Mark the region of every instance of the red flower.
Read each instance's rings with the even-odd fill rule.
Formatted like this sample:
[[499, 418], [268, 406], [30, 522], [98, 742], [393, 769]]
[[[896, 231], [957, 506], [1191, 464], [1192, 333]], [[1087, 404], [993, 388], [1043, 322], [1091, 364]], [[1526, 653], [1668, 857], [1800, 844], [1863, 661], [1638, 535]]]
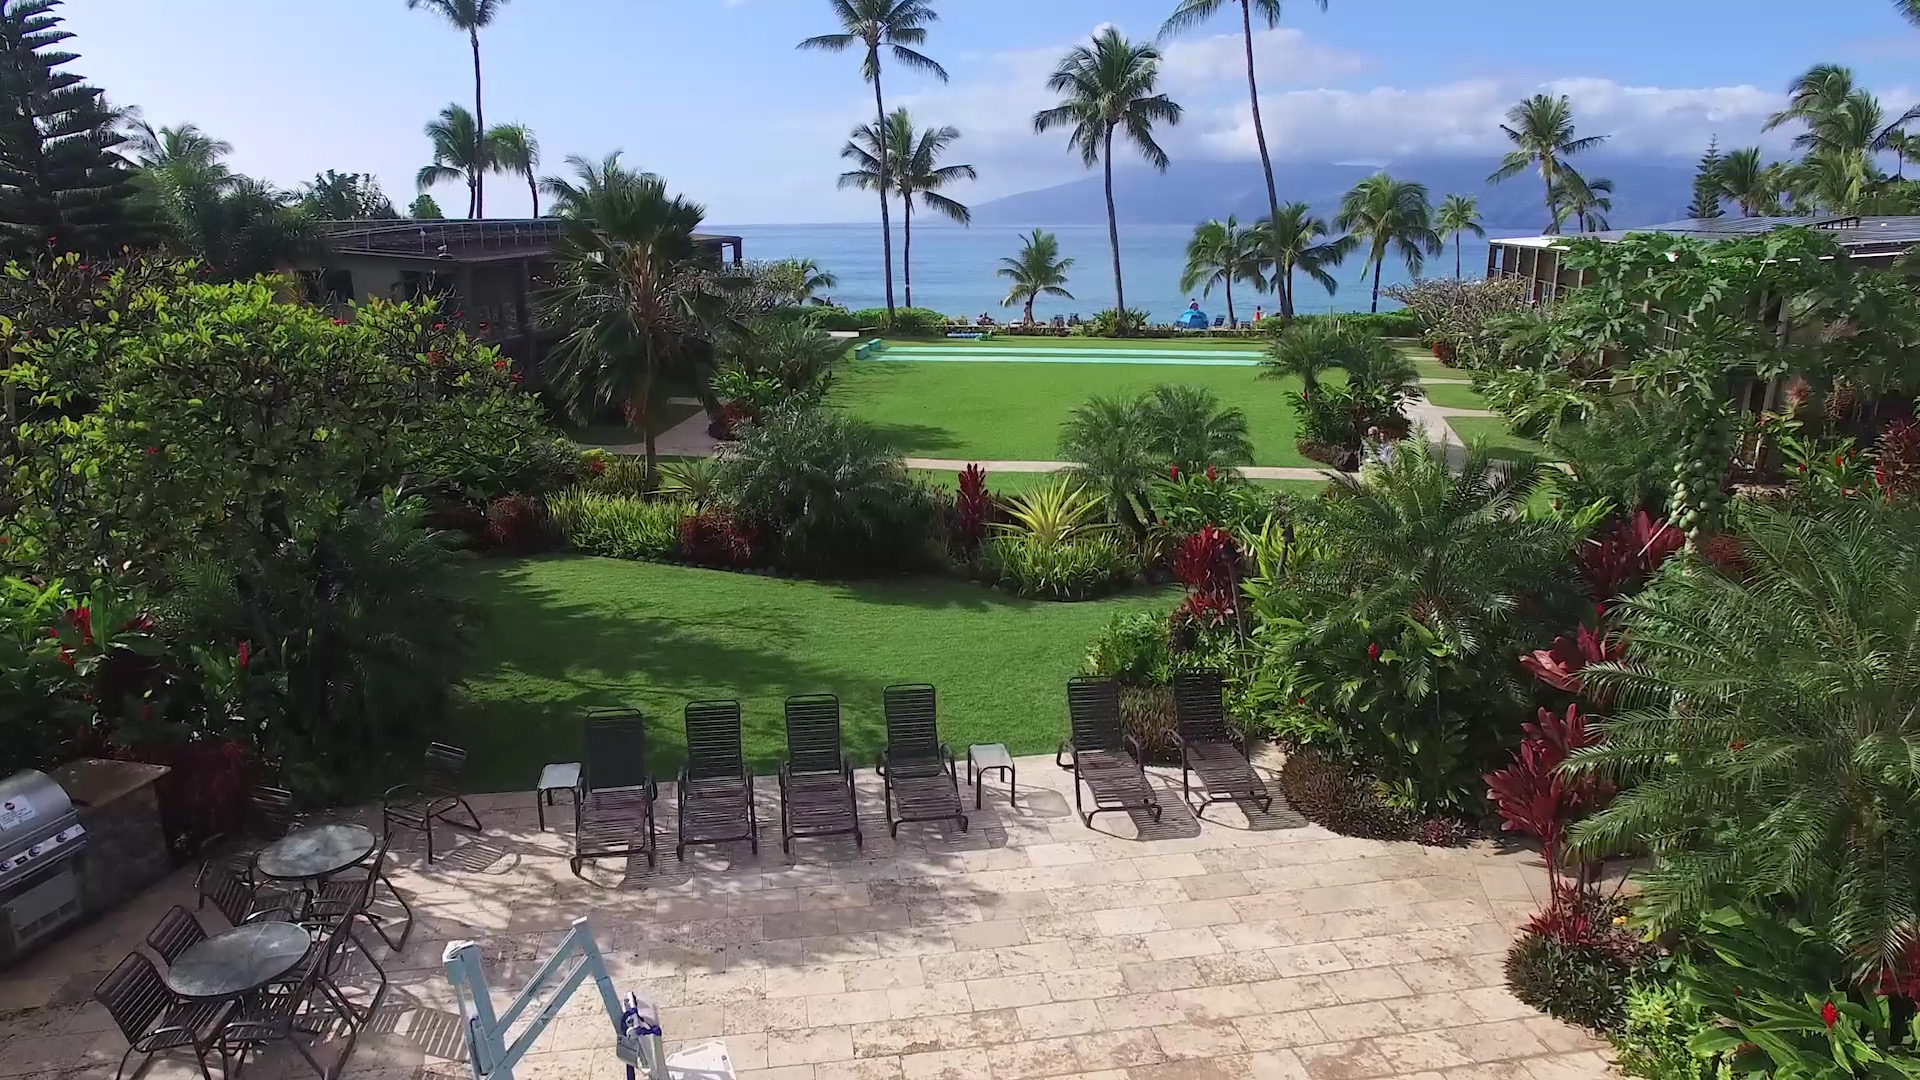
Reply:
[[1302, 400], [1306, 400], [1310, 397], [1307, 391], [1303, 390], [1300, 395]]
[[1217, 480], [1217, 475], [1216, 468], [1210, 464], [1206, 470], [1206, 476], [1209, 481], [1213, 481]]
[[1305, 697], [1297, 697], [1297, 705], [1304, 707], [1307, 703]]
[[91, 609], [85, 605], [72, 610], [69, 614], [70, 619], [77, 630], [81, 633], [83, 642], [90, 645], [93, 640], [93, 632], [91, 622]]
[[1826, 1027], [1830, 1029], [1835, 1026], [1839, 1017], [1838, 1009], [1830, 999], [1822, 1007], [1820, 1015]]
[[161, 451], [159, 447], [150, 447], [145, 451], [149, 457], [159, 455]]
[[495, 370], [504, 371], [507, 369], [508, 365], [505, 360], [498, 360], [494, 362], [493, 366]]
[[1171, 480], [1177, 481], [1179, 478], [1179, 470], [1177, 464], [1169, 465], [1169, 475]]
[[1737, 752], [1743, 750], [1746, 745], [1745, 740], [1734, 740], [1729, 745], [1730, 750]]
[[515, 372], [511, 374], [510, 379], [513, 383], [517, 384], [523, 381], [523, 373], [519, 372]]
[[243, 640], [237, 645], [236, 656], [238, 667], [244, 671], [250, 666], [251, 650], [250, 641]]
[[1370, 643], [1367, 650], [1368, 659], [1377, 661], [1381, 655], [1382, 650], [1377, 643]]
[[344, 326], [347, 322], [347, 320], [343, 318], [337, 317], [332, 320], [334, 325], [339, 326]]
[[589, 472], [594, 476], [600, 476], [604, 473], [606, 466], [604, 460], [596, 458], [589, 462]]
[[433, 330], [438, 331], [443, 331], [446, 325], [442, 322], [437, 322], [433, 324]]
[[1845, 454], [1835, 454], [1834, 461], [1836, 467], [1844, 467], [1846, 460]]
[[1803, 462], [1798, 465], [1798, 471], [1804, 475], [1807, 471], [1807, 464]]

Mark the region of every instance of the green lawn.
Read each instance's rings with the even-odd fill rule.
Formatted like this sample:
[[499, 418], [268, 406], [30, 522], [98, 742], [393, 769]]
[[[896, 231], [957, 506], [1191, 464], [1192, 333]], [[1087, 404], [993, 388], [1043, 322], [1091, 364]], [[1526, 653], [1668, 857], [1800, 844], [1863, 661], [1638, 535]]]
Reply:
[[[604, 446], [637, 445], [644, 441], [642, 435], [621, 424], [596, 424], [567, 429], [566, 434], [576, 442], [587, 447]], [[697, 404], [678, 404], [669, 402], [660, 407], [661, 424], [659, 430], [665, 432], [703, 411]]]
[[1467, 385], [1439, 384], [1425, 383], [1422, 390], [1430, 402], [1437, 406], [1452, 408], [1477, 409], [1484, 409], [1488, 408], [1484, 398]]
[[1189, 337], [1157, 339], [1029, 336], [1000, 336], [980, 341], [961, 339], [935, 338], [885, 338], [890, 345], [913, 346], [946, 346], [964, 349], [1023, 348], [1072, 348], [1168, 350], [1213, 349], [1229, 351], [1264, 351], [1268, 341], [1263, 338], [1223, 338]]
[[680, 711], [691, 699], [738, 698], [743, 702], [748, 753], [767, 779], [783, 752], [782, 702], [790, 695], [833, 691], [842, 699], [847, 743], [856, 760], [868, 766], [883, 740], [880, 693], [891, 682], [928, 682], [938, 686], [942, 735], [959, 756], [970, 743], [1003, 742], [1015, 755], [1051, 752], [1065, 731], [1064, 683], [1077, 672], [1090, 639], [1118, 612], [1171, 605], [1178, 592], [1172, 588], [1085, 604], [1027, 602], [965, 582], [926, 578], [828, 584], [578, 556], [486, 564], [472, 573], [472, 591], [485, 617], [451, 738], [471, 752], [472, 779], [478, 790], [526, 790], [544, 763], [578, 759], [583, 712], [594, 706], [637, 705], [653, 723], [653, 769], [671, 780], [684, 753]]
[[908, 456], [979, 460], [1056, 460], [1060, 428], [1074, 408], [1093, 395], [1136, 395], [1161, 382], [1208, 386], [1225, 403], [1245, 411], [1254, 443], [1256, 465], [1311, 466], [1294, 448], [1296, 424], [1288, 399], [1300, 391], [1297, 380], [1261, 378], [1257, 368], [1011, 363], [867, 362], [846, 365], [828, 401], [878, 427], [897, 451]]
[[[1010, 496], [1018, 495], [1045, 485], [1057, 478], [1057, 474], [1037, 473], [1015, 473], [1002, 471], [988, 474], [988, 489], [997, 495]], [[1277, 491], [1284, 490], [1304, 494], [1317, 494], [1325, 488], [1325, 482], [1318, 480], [1287, 480], [1255, 479], [1250, 482], [1257, 487]], [[936, 485], [950, 489], [957, 488], [957, 476], [950, 472], [927, 470], [910, 470], [913, 475]]]
[[1486, 417], [1488, 418], [1449, 417], [1447, 422], [1463, 442], [1471, 443], [1478, 439], [1483, 440], [1498, 454], [1505, 452], [1517, 452], [1515, 456], [1521, 455], [1545, 458], [1551, 458], [1550, 451], [1543, 444], [1514, 434], [1503, 417]]

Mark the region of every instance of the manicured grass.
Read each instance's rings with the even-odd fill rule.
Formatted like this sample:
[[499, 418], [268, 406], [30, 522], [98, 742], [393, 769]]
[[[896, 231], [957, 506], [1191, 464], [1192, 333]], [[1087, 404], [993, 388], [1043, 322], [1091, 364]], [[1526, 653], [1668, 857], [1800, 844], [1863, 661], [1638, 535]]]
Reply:
[[1464, 380], [1469, 377], [1465, 370], [1446, 366], [1432, 356], [1430, 351], [1424, 348], [1415, 347], [1402, 349], [1414, 362], [1419, 376], [1423, 379], [1445, 379]]
[[1448, 423], [1463, 442], [1471, 443], [1482, 439], [1499, 456], [1511, 451], [1513, 456], [1521, 455], [1551, 459], [1551, 453], [1543, 444], [1514, 434], [1503, 417], [1478, 418], [1464, 417], [1448, 417]]
[[[588, 447], [603, 446], [638, 445], [645, 441], [643, 436], [624, 425], [616, 424], [596, 424], [580, 428], [571, 428], [565, 433], [576, 442]], [[661, 419], [660, 431], [665, 432], [703, 411], [697, 404], [678, 404], [669, 402], [659, 408]]]
[[1484, 398], [1467, 385], [1439, 384], [1425, 383], [1423, 390], [1429, 402], [1437, 406], [1452, 408], [1479, 409], [1488, 408]]
[[1078, 336], [1024, 336], [999, 336], [981, 341], [941, 338], [885, 338], [890, 345], [935, 346], [988, 349], [1003, 348], [1069, 348], [1167, 350], [1216, 349], [1231, 351], [1264, 351], [1268, 339], [1258, 337], [1232, 338], [1185, 337], [1152, 339], [1140, 338], [1097, 338]]
[[[1015, 473], [1002, 471], [988, 474], [988, 489], [997, 495], [1013, 496], [1044, 486], [1057, 478], [1057, 474], [1035, 473]], [[1256, 478], [1250, 481], [1255, 487], [1277, 491], [1290, 491], [1302, 494], [1317, 494], [1325, 488], [1325, 480], [1280, 480]], [[949, 490], [957, 487], [957, 477], [951, 472], [927, 470], [910, 470], [914, 475]]]
[[1024, 601], [965, 582], [930, 577], [830, 584], [596, 558], [554, 557], [482, 566], [471, 576], [472, 592], [485, 616], [450, 738], [470, 751], [475, 790], [527, 790], [544, 763], [579, 759], [583, 712], [595, 706], [632, 705], [649, 718], [653, 769], [661, 779], [672, 779], [684, 754], [682, 710], [689, 700], [737, 697], [744, 706], [747, 752], [767, 785], [784, 749], [782, 703], [790, 695], [833, 691], [841, 697], [846, 741], [854, 760], [867, 768], [885, 739], [880, 694], [889, 683], [930, 682], [939, 689], [941, 734], [958, 756], [972, 743], [1004, 742], [1014, 754], [1051, 753], [1066, 730], [1064, 684], [1079, 668], [1090, 639], [1117, 613], [1172, 606], [1178, 589], [1163, 589], [1080, 605]]
[[1257, 368], [1019, 363], [976, 363], [960, 364], [871, 361], [845, 365], [828, 401], [879, 428], [898, 452], [910, 456], [981, 460], [1057, 460], [1060, 429], [1074, 408], [1096, 394], [1134, 396], [1162, 382], [1210, 387], [1224, 404], [1240, 407], [1247, 414], [1257, 465], [1300, 466], [1313, 465], [1294, 449], [1296, 423], [1288, 399], [1300, 393], [1298, 380], [1262, 378]]

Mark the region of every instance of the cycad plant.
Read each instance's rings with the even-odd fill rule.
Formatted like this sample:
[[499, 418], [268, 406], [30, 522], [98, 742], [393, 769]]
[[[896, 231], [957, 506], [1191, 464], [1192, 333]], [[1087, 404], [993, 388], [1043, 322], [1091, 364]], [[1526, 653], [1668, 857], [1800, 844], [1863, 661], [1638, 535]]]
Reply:
[[1225, 469], [1253, 463], [1253, 449], [1246, 416], [1238, 407], [1222, 407], [1217, 396], [1205, 387], [1171, 384], [1155, 385], [1139, 402], [1140, 436], [1157, 465], [1173, 466], [1184, 473], [1204, 472], [1210, 465]]
[[1271, 242], [1264, 226], [1242, 227], [1234, 216], [1223, 220], [1212, 220], [1197, 226], [1187, 248], [1187, 261], [1180, 283], [1180, 291], [1189, 293], [1199, 287], [1203, 296], [1210, 296], [1216, 285], [1224, 286], [1228, 323], [1235, 328], [1239, 327], [1233, 297], [1233, 285], [1238, 282], [1263, 292], [1267, 286], [1262, 267], [1271, 263]]
[[1139, 536], [1144, 536], [1150, 515], [1145, 496], [1158, 475], [1165, 475], [1166, 463], [1157, 462], [1140, 435], [1143, 425], [1141, 403], [1134, 399], [1095, 396], [1076, 408], [1063, 426], [1058, 450], [1063, 459], [1077, 463], [1071, 473], [1089, 489], [1103, 496], [1113, 517]]
[[1760, 504], [1746, 511], [1731, 568], [1678, 562], [1618, 611], [1629, 650], [1626, 662], [1589, 666], [1582, 675], [1618, 702], [1604, 723], [1605, 744], [1577, 754], [1567, 767], [1616, 779], [1624, 791], [1609, 809], [1575, 828], [1575, 846], [1589, 856], [1640, 846], [1652, 851], [1657, 864], [1635, 876], [1643, 891], [1642, 911], [1666, 926], [1733, 899], [1779, 907], [1817, 927], [1868, 976], [1910, 962], [1920, 914], [1920, 731], [1920, 558], [1914, 512], [1858, 499], [1806, 516]]

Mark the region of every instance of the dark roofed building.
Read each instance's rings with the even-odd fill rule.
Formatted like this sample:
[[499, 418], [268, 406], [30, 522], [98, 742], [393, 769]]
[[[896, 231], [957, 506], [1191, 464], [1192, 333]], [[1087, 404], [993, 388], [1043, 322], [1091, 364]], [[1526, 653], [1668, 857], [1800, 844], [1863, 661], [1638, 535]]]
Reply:
[[[535, 386], [539, 381], [542, 345], [556, 331], [538, 326], [532, 298], [546, 275], [564, 223], [556, 218], [534, 219], [357, 220], [321, 222], [326, 252], [299, 265], [312, 300], [343, 314], [349, 302], [404, 301], [426, 296], [443, 297], [449, 313], [460, 312], [470, 334], [499, 346]], [[696, 240], [721, 263], [739, 263], [744, 253], [741, 236], [696, 234]]]

